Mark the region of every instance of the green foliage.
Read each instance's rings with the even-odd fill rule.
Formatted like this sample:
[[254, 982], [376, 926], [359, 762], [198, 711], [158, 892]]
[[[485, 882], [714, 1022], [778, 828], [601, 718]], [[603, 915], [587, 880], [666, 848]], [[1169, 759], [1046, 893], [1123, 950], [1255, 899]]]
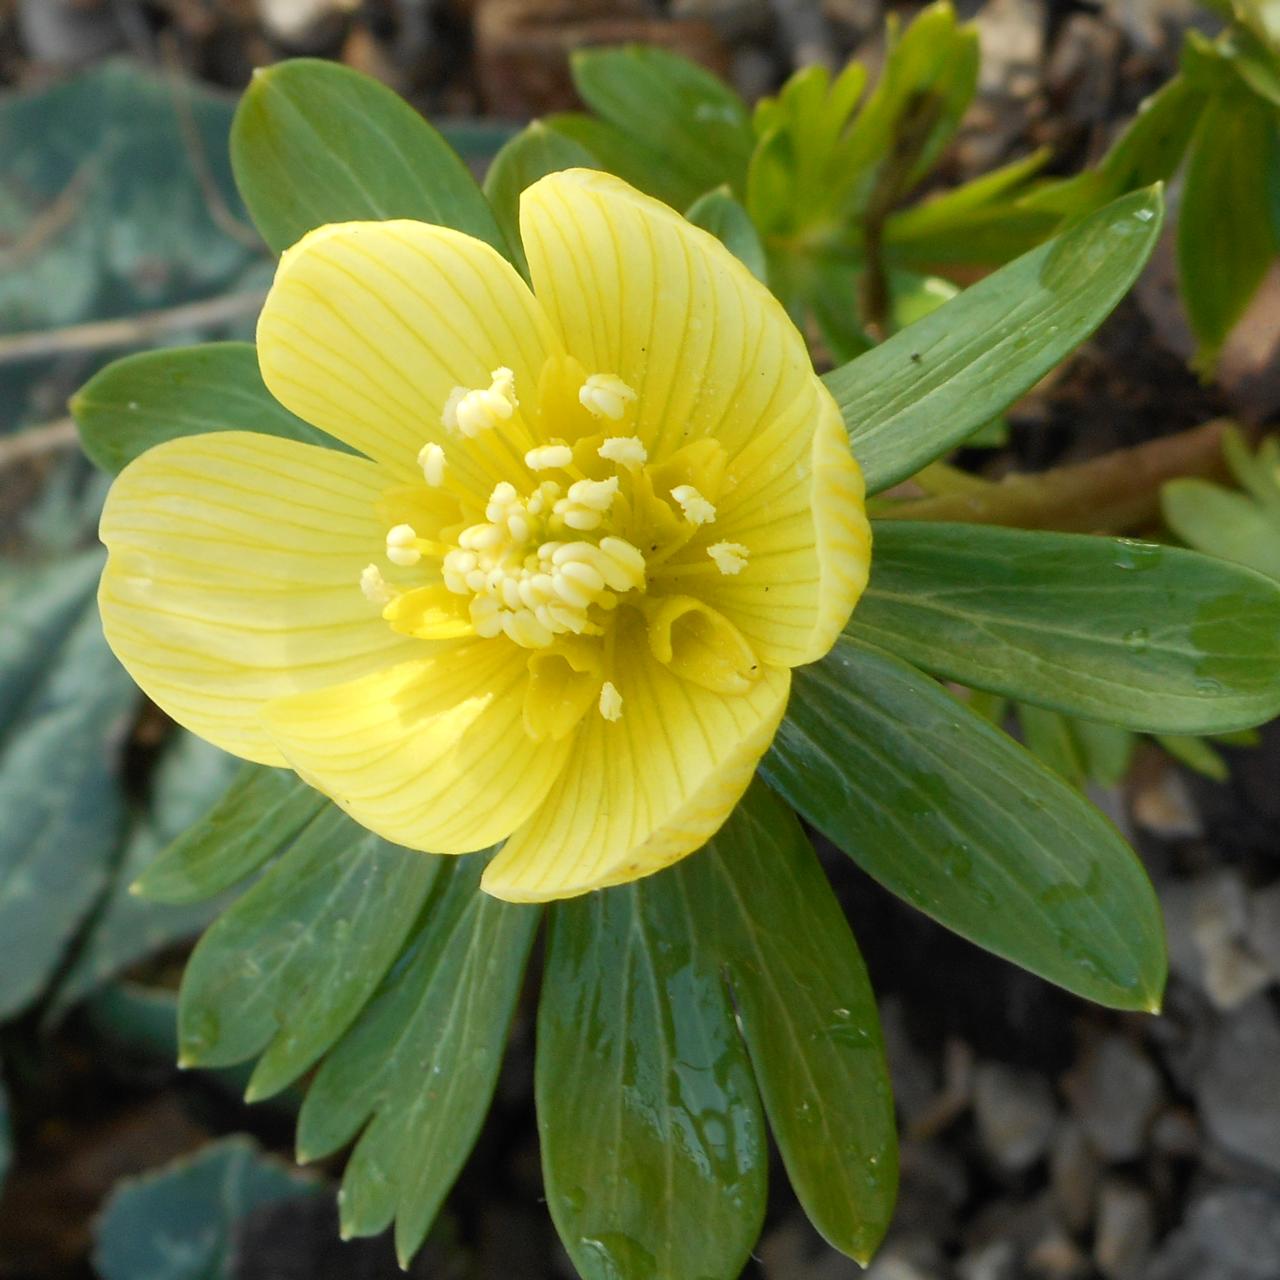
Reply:
[[1182, 541], [1202, 552], [1247, 566], [1280, 580], [1280, 440], [1273, 436], [1267, 437], [1252, 455], [1239, 431], [1231, 428], [1223, 443], [1227, 462], [1242, 491], [1233, 491], [1207, 480], [1189, 478], [1170, 481], [1162, 488], [1161, 499], [1164, 520]]
[[764, 249], [755, 227], [746, 211], [724, 187], [708, 192], [693, 203], [685, 214], [688, 220], [715, 236], [750, 269], [757, 279], [767, 283], [767, 266]]
[[258, 70], [237, 111], [231, 135], [231, 159], [239, 189], [259, 231], [274, 250], [281, 253], [310, 230], [327, 223], [366, 219], [412, 218], [454, 227], [489, 243], [509, 257], [510, 250], [490, 208], [462, 160], [437, 131], [395, 93], [369, 77], [328, 61], [299, 59]]
[[824, 660], [797, 671], [790, 709], [763, 767], [766, 777], [800, 812], [886, 887], [968, 939], [1078, 994], [1115, 1008], [1157, 1009], [1165, 975], [1163, 936], [1155, 894], [1135, 854], [1101, 814], [1000, 732], [903, 661], [852, 638], [842, 639]]
[[1162, 201], [1155, 189], [1122, 198], [997, 272], [873, 350], [826, 376], [826, 381], [842, 411], [871, 494], [906, 478], [1004, 410], [1097, 327], [1128, 289], [1152, 251], [1160, 230]]
[[254, 1210], [320, 1193], [321, 1185], [262, 1155], [251, 1139], [235, 1136], [202, 1148], [195, 1156], [181, 1159], [146, 1175], [119, 1184], [95, 1227], [94, 1267], [104, 1280], [229, 1280], [234, 1273], [234, 1229]]
[[396, 1219], [396, 1247], [405, 1266], [421, 1244], [477, 1136], [494, 1091], [507, 1033], [540, 914], [536, 907], [514, 906], [479, 893], [483, 857], [443, 859], [433, 896], [389, 977], [318, 1071], [299, 1118], [298, 1150], [301, 1160], [326, 1156], [360, 1134], [344, 1175], [341, 1207], [344, 1232], [354, 1235], [377, 1234]]
[[295, 842], [301, 832], [329, 806], [325, 798], [297, 778], [291, 771], [246, 764], [216, 805], [194, 822], [147, 866], [130, 889], [137, 895], [160, 903], [186, 906], [212, 897], [240, 881]]
[[1280, 591], [1266, 578], [1207, 557], [1126, 539], [1022, 531], [991, 527], [888, 521], [877, 525], [871, 582], [849, 625], [849, 634], [892, 651], [938, 676], [1070, 713], [1150, 732], [1209, 733], [1255, 725], [1280, 712]]
[[439, 861], [386, 844], [328, 805], [301, 830], [286, 853], [201, 939], [184, 973], [180, 1009], [180, 1051], [184, 1065], [229, 1065], [261, 1054], [248, 1091], [251, 1098], [268, 1097], [296, 1079], [331, 1046], [359, 1012], [394, 961], [438, 873]]
[[83, 386], [70, 403], [86, 454], [99, 466], [113, 474], [146, 449], [167, 439], [213, 431], [250, 430], [338, 448], [345, 447], [289, 412], [270, 395], [262, 381], [254, 348], [250, 343], [228, 342], [145, 352], [113, 362]]

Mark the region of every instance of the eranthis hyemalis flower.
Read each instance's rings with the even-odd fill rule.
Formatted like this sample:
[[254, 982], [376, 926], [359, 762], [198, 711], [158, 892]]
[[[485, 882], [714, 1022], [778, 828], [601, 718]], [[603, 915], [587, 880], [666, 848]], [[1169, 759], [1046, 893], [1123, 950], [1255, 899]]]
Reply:
[[241, 431], [174, 439], [141, 455], [114, 481], [101, 524], [110, 554], [99, 597], [108, 641], [144, 690], [180, 723], [239, 757], [296, 770], [368, 828], [412, 849], [459, 854], [507, 841], [483, 878], [486, 890], [507, 900], [549, 900], [642, 877], [697, 849], [720, 825], [743, 792], [785, 712], [791, 669], [828, 651], [865, 584], [870, 551], [861, 480], [839, 412], [782, 307], [718, 241], [613, 177], [578, 169], [545, 178], [523, 193], [520, 223], [534, 290], [490, 246], [450, 229], [408, 221], [328, 225], [308, 235], [284, 255], [258, 325], [258, 355], [266, 385], [283, 404], [363, 456]]

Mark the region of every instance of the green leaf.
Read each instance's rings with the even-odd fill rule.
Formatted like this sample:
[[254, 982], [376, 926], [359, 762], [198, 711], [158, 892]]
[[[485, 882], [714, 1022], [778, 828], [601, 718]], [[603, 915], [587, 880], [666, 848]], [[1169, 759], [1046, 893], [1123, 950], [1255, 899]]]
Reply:
[[312, 1160], [330, 1154], [361, 1133], [344, 1175], [341, 1207], [344, 1232], [351, 1235], [377, 1234], [396, 1218], [396, 1246], [404, 1266], [419, 1247], [475, 1141], [491, 1101], [525, 967], [540, 915], [539, 908], [506, 903], [479, 892], [479, 878], [487, 858], [478, 855], [444, 860], [434, 895], [404, 958], [318, 1071], [300, 1113], [297, 1142], [299, 1160]]
[[541, 121], [547, 128], [581, 146], [593, 156], [598, 167], [625, 180], [637, 188], [679, 209], [685, 209], [691, 200], [702, 193], [702, 187], [695, 190], [693, 196], [688, 196], [691, 186], [690, 180], [668, 165], [662, 155], [608, 122], [580, 112], [565, 112], [547, 116]]
[[224, 792], [237, 760], [193, 735], [181, 730], [171, 738], [154, 772], [148, 807], [134, 819], [125, 842], [123, 857], [113, 876], [110, 890], [96, 914], [57, 990], [54, 1009], [59, 1012], [78, 1002], [88, 993], [143, 958], [158, 953], [180, 941], [195, 937], [226, 903], [218, 900], [179, 907], [147, 901], [128, 891], [131, 881], [159, 850], [186, 830]]
[[795, 672], [790, 709], [763, 767], [767, 778], [794, 806], [886, 887], [968, 939], [1079, 995], [1119, 1009], [1158, 1009], [1166, 968], [1159, 904], [1140, 862], [1112, 825], [1079, 795], [998, 730], [971, 712], [932, 681], [889, 654], [844, 637], [824, 660]]
[[866, 354], [825, 376], [843, 414], [872, 494], [906, 478], [1008, 407], [1096, 328], [1126, 292], [1155, 245], [1162, 219], [1162, 199], [1157, 189], [1127, 195], [966, 290], [959, 297]]
[[897, 1184], [897, 1152], [893, 1105], [874, 994], [847, 921], [797, 820], [762, 783], [756, 783], [706, 850], [675, 868], [684, 877], [694, 937], [708, 937], [731, 987], [735, 1009], [761, 1091], [767, 1116], [793, 1186], [810, 1220], [830, 1244], [865, 1264], [889, 1225]]
[[[570, 59], [574, 83], [582, 99], [603, 120], [625, 135], [634, 153], [646, 153], [667, 171], [670, 190], [679, 195], [678, 208], [684, 209], [705, 192], [726, 183], [736, 195], [743, 193], [747, 166], [755, 141], [747, 108], [739, 96], [709, 71], [682, 57], [654, 47], [633, 45], [577, 50]], [[596, 152], [589, 139], [579, 138], [591, 151]], [[608, 157], [596, 153], [608, 166]]]
[[507, 257], [511, 253], [489, 206], [464, 163], [434, 128], [388, 87], [345, 66], [321, 60], [297, 59], [258, 69], [237, 110], [231, 133], [231, 160], [239, 190], [266, 242], [279, 253], [316, 227], [329, 223], [358, 220], [414, 219], [451, 227], [490, 243]]
[[302, 782], [292, 771], [247, 763], [217, 804], [163, 851], [141, 874], [133, 886], [133, 893], [159, 903], [185, 905], [209, 899], [243, 879], [294, 842], [298, 835], [330, 805], [325, 797]]
[[1193, 552], [1122, 539], [946, 523], [877, 522], [871, 581], [848, 626], [849, 634], [894, 652], [935, 675], [1065, 712], [1145, 731], [1183, 733], [1214, 732], [1253, 726], [1280, 712], [1280, 587], [1258, 574]]
[[267, 1097], [293, 1081], [325, 1052], [360, 1012], [395, 959], [440, 869], [439, 860], [385, 843], [330, 805], [307, 826], [287, 853], [205, 933], [189, 961], [181, 986], [180, 1045], [183, 1065], [222, 1066], [261, 1054], [246, 1096], [251, 1100]]
[[84, 385], [69, 403], [86, 453], [99, 466], [114, 474], [145, 450], [168, 439], [216, 431], [249, 430], [345, 450], [345, 446], [290, 413], [269, 394], [261, 378], [255, 348], [250, 343], [228, 342], [144, 352], [113, 362]]
[[1195, 478], [1184, 478], [1166, 483], [1161, 490], [1162, 513], [1167, 524], [1185, 542], [1203, 552], [1250, 567], [1280, 580], [1280, 518], [1245, 494], [1231, 491], [1211, 482]]
[[1268, 104], [1223, 95], [1214, 98], [1204, 112], [1192, 142], [1180, 207], [1178, 231], [1178, 262], [1181, 290], [1199, 346], [1198, 363], [1211, 369], [1224, 339], [1243, 313], [1280, 247], [1276, 241], [1280, 218], [1273, 213], [1275, 176], [1280, 167], [1280, 141], [1275, 122], [1275, 109]]
[[1175, 759], [1194, 771], [1215, 781], [1226, 782], [1230, 775], [1229, 766], [1220, 753], [1204, 738], [1186, 735], [1157, 735], [1156, 740]]
[[[119, 744], [137, 697], [136, 689], [105, 643], [91, 589], [102, 561], [96, 550], [71, 563], [9, 576], [0, 589], [0, 611], [14, 640], [4, 645], [14, 665], [0, 679], [6, 737], [0, 757], [0, 876], [0, 1014], [10, 1014], [31, 1002], [47, 983], [79, 925], [105, 885], [123, 826], [123, 805], [116, 773]], [[73, 588], [67, 591], [59, 580], [65, 573]]]
[[1079, 750], [1087, 778], [1095, 780], [1104, 786], [1117, 786], [1127, 775], [1138, 740], [1134, 733], [1117, 725], [1080, 718], [1072, 718], [1069, 722], [1072, 735]]
[[1071, 724], [1068, 718], [1054, 711], [1027, 704], [1021, 704], [1016, 708], [1023, 742], [1028, 751], [1060, 777], [1078, 789], [1082, 789], [1087, 781], [1087, 767], [1080, 748], [1072, 732]]
[[539, 179], [549, 174], [576, 167], [598, 168], [596, 158], [581, 144], [535, 120], [503, 146], [494, 158], [484, 180], [484, 192], [493, 208], [499, 226], [512, 250], [516, 264], [527, 279], [528, 271], [519, 228], [519, 202], [521, 193]]
[[691, 205], [686, 214], [688, 220], [716, 237], [761, 281], [767, 283], [767, 267], [764, 248], [747, 212], [724, 187], [705, 194]]
[[234, 1227], [256, 1209], [322, 1193], [322, 1184], [288, 1169], [283, 1163], [263, 1156], [254, 1141], [236, 1134], [157, 1170], [117, 1185], [95, 1225], [94, 1269], [105, 1280], [229, 1280], [234, 1271]]
[[538, 1018], [537, 1102], [546, 1195], [556, 1228], [583, 1280], [737, 1280], [764, 1220], [767, 1149], [760, 1101], [714, 953], [700, 930], [683, 865], [663, 874], [555, 906]]

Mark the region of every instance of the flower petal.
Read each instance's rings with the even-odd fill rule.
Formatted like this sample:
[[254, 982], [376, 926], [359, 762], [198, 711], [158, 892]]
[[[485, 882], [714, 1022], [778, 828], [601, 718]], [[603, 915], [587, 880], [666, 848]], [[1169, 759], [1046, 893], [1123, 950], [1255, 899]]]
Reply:
[[284, 254], [258, 323], [257, 340], [263, 378], [272, 394], [289, 409], [383, 464], [400, 480], [421, 481], [417, 455], [426, 441], [443, 443], [453, 475], [486, 496], [493, 482], [484, 464], [519, 465], [524, 451], [512, 445], [509, 431], [489, 431], [483, 441], [456, 441], [441, 424], [445, 407], [454, 388], [488, 388], [493, 370], [508, 367], [515, 373], [515, 395], [533, 406], [545, 362], [561, 346], [542, 309], [514, 269], [489, 245], [448, 228], [402, 220], [335, 224], [312, 231]]
[[[830, 649], [866, 585], [871, 557], [871, 530], [865, 513], [863, 477], [848, 447], [847, 434], [837, 408], [825, 394], [810, 405], [816, 426], [812, 431], [788, 430], [785, 421], [778, 421], [732, 461], [723, 485], [716, 521], [662, 570], [666, 590], [691, 590], [732, 621], [764, 662], [792, 667], [817, 660]], [[747, 548], [747, 563], [739, 573], [710, 572], [707, 545], [721, 539]]]
[[152, 700], [186, 727], [232, 753], [267, 764], [285, 763], [258, 719], [264, 702], [279, 695], [345, 681], [421, 653], [425, 643], [395, 634], [359, 590], [360, 572], [382, 549], [383, 532], [374, 512], [382, 488], [376, 465], [337, 451], [254, 433], [228, 432], [170, 440], [147, 451], [122, 471], [111, 487], [99, 529], [110, 554], [98, 595], [107, 640], [125, 667]]
[[614, 679], [622, 693], [622, 716], [611, 723], [593, 711], [578, 729], [563, 773], [531, 820], [513, 835], [485, 872], [481, 887], [495, 896], [512, 901], [543, 901], [575, 895], [648, 875], [696, 850], [719, 828], [748, 785], [758, 761], [772, 739], [785, 709], [790, 680], [788, 670], [770, 667], [745, 695], [721, 695], [679, 679], [639, 646], [631, 646], [631, 654]]
[[866, 581], [869, 547], [862, 482], [837, 406], [815, 373], [803, 339], [780, 304], [722, 244], [669, 209], [607, 174], [572, 169], [545, 177], [523, 193], [520, 226], [536, 291], [572, 355], [590, 372], [615, 373], [638, 393], [634, 429], [658, 464], [692, 439], [715, 437], [730, 457], [713, 524], [707, 524], [681, 561], [704, 565], [706, 545], [723, 540], [742, 542], [750, 551], [750, 566], [731, 580], [718, 581], [707, 599], [738, 627], [765, 663], [791, 666], [817, 659], [830, 648]]
[[289, 763], [363, 825], [395, 843], [434, 853], [459, 853], [480, 850], [510, 834], [538, 808], [565, 763], [569, 741], [534, 743], [522, 726], [527, 653], [502, 637], [470, 643], [441, 654], [402, 664], [345, 685], [278, 700], [266, 707], [265, 718]]

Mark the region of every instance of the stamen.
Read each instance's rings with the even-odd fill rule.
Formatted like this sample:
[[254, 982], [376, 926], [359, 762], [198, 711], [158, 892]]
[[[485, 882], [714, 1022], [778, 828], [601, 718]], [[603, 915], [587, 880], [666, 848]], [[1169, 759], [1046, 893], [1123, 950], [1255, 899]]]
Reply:
[[509, 368], [501, 367], [491, 372], [491, 386], [485, 389], [454, 388], [443, 410], [442, 419], [444, 426], [469, 438], [473, 438], [511, 418], [519, 403], [514, 393], [514, 374]]
[[612, 682], [606, 681], [602, 686], [599, 699], [599, 711], [602, 717], [608, 721], [615, 722], [621, 719], [623, 698]]
[[417, 534], [411, 525], [401, 524], [393, 527], [386, 535], [386, 556], [392, 563], [407, 568], [419, 562], [422, 554], [414, 544], [417, 540]]
[[554, 505], [553, 514], [563, 520], [565, 525], [579, 531], [588, 531], [599, 527], [618, 492], [619, 479], [615, 476], [602, 481], [582, 480], [571, 485], [565, 498], [558, 500]]
[[722, 541], [707, 547], [707, 553], [723, 575], [737, 575], [746, 567], [750, 550], [743, 544], [726, 541]]
[[686, 518], [694, 525], [701, 525], [714, 522], [716, 515], [716, 508], [692, 485], [685, 484], [674, 487], [671, 491], [671, 496], [679, 503]]
[[614, 374], [595, 374], [590, 376], [579, 390], [579, 401], [594, 417], [618, 421], [623, 417], [628, 403], [637, 399], [636, 392]]
[[600, 457], [631, 469], [643, 466], [647, 460], [647, 451], [639, 437], [632, 436], [628, 437], [607, 437], [597, 452]]
[[438, 443], [426, 443], [419, 452], [417, 460], [423, 470], [426, 483], [433, 488], [440, 488], [444, 483], [446, 460], [443, 448]]
[[396, 594], [389, 584], [385, 581], [378, 567], [374, 564], [369, 564], [362, 572], [360, 578], [360, 588], [366, 599], [373, 605], [384, 606], [390, 602]]
[[552, 469], [562, 469], [572, 464], [573, 455], [572, 450], [568, 445], [546, 445], [529, 450], [524, 456], [525, 465], [534, 472]]

